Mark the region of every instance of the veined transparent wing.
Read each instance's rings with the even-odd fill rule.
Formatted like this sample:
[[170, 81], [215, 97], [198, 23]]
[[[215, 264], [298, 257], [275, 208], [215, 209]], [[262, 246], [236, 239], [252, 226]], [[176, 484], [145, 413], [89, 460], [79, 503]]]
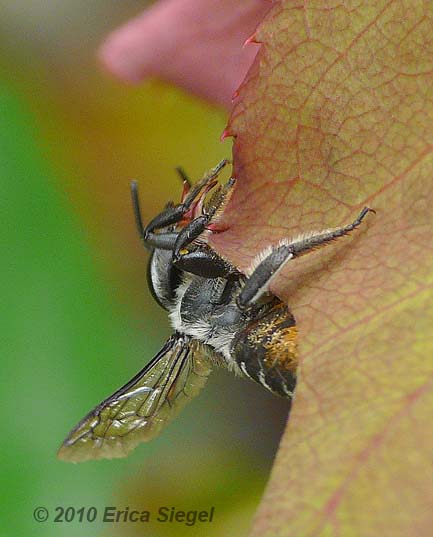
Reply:
[[211, 369], [211, 363], [208, 350], [197, 341], [181, 334], [174, 334], [150, 363], [145, 366], [134, 378], [101, 403], [80, 421], [67, 437], [58, 451], [58, 457], [63, 460], [76, 462], [94, 459], [124, 457], [140, 443], [150, 440], [159, 434], [164, 425], [178, 413], [188, 401], [198, 393], [205, 383]]

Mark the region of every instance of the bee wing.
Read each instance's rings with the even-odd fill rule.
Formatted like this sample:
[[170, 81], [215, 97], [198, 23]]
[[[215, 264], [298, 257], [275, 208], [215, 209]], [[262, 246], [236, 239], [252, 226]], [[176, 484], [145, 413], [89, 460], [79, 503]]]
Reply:
[[165, 424], [176, 415], [187, 402], [198, 393], [205, 383], [211, 369], [211, 363], [204, 347], [195, 340], [176, 333], [169, 339], [161, 350], [135, 377], [109, 397], [83, 418], [67, 437], [58, 451], [58, 457], [63, 460], [75, 462], [92, 459], [124, 457], [141, 442], [147, 441], [158, 435]]

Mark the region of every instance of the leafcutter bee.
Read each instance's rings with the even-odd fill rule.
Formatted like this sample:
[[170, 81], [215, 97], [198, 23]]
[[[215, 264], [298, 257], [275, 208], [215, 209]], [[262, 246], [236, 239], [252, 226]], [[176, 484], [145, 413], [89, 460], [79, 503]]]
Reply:
[[143, 226], [136, 182], [131, 183], [132, 200], [138, 232], [150, 254], [148, 274], [149, 285], [155, 299], [168, 313], [174, 332], [156, 356], [133, 378], [84, 417], [65, 439], [58, 453], [59, 458], [74, 462], [92, 459], [124, 457], [141, 442], [147, 441], [159, 434], [164, 425], [202, 388], [213, 366], [223, 366], [241, 376], [252, 379], [275, 394], [291, 399], [295, 388], [298, 358], [296, 322], [288, 307], [268, 290], [270, 282], [287, 262], [350, 232], [358, 226], [370, 209], [365, 207], [354, 222], [343, 227], [310, 234], [291, 241], [285, 240], [267, 248], [256, 259], [248, 271], [243, 272], [211, 248], [208, 242], [209, 235], [222, 230], [217, 226], [222, 213], [233, 191], [235, 180], [231, 178], [224, 186], [218, 185], [217, 176], [228, 161], [224, 160], [211, 170], [194, 186], [180, 169], [184, 185], [181, 202], [177, 204], [169, 203], [147, 226]]

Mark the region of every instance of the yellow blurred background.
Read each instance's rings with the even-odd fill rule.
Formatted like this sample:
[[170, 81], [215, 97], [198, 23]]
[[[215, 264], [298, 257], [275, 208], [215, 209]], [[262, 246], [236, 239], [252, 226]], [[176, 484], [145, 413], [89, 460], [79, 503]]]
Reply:
[[[171, 331], [165, 313], [153, 302], [146, 284], [147, 255], [137, 237], [130, 204], [129, 183], [133, 177], [139, 181], [144, 217], [149, 220], [170, 199], [177, 201], [181, 188], [173, 169], [181, 164], [195, 180], [224, 157], [231, 157], [231, 140], [218, 140], [227, 120], [227, 113], [156, 80], [135, 89], [121, 84], [100, 71], [95, 51], [107, 33], [140, 11], [145, 3], [129, 0], [38, 2], [19, 0], [3, 5], [0, 21], [0, 147], [2, 271], [2, 463], [2, 535], [63, 536], [245, 536], [266, 482], [286, 417], [287, 404], [264, 391], [261, 387], [216, 370], [202, 394], [155, 441], [137, 448], [128, 459], [70, 465], [56, 460], [55, 452], [68, 431], [89, 410], [134, 375], [159, 349]], [[156, 512], [161, 505], [186, 510], [216, 508], [212, 524], [111, 523], [91, 522], [53, 522], [57, 506], [80, 508], [112, 506]], [[39, 506], [48, 508], [48, 522], [35, 522], [32, 511]]]

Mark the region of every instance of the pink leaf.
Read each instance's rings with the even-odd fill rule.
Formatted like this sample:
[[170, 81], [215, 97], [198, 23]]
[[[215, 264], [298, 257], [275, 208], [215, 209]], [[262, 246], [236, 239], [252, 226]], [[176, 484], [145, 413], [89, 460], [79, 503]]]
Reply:
[[151, 76], [156, 76], [185, 88], [200, 96], [225, 106], [230, 104], [232, 95], [245, 76], [257, 52], [257, 47], [253, 46], [242, 47], [270, 7], [270, 3], [263, 0], [166, 0], [157, 3], [137, 17], [112, 33], [102, 46], [99, 52], [101, 60], [107, 69], [122, 80], [132, 83], [137, 83]]

